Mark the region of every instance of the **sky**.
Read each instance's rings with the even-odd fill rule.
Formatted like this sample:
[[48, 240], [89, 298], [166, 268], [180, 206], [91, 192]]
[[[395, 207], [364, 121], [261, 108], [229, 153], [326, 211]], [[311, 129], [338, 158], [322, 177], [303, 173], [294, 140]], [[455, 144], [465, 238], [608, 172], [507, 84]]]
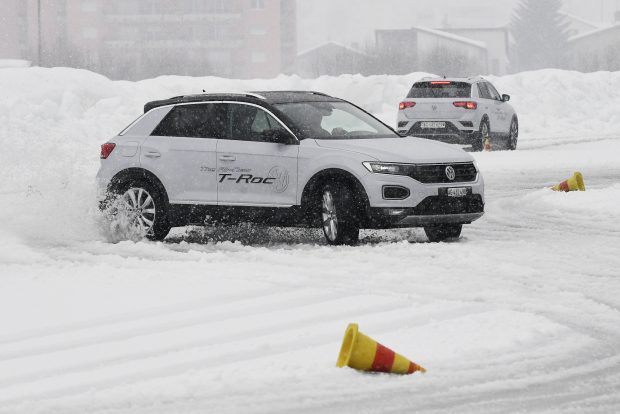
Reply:
[[[303, 51], [327, 41], [333, 41], [362, 48], [367, 44], [372, 43], [375, 29], [395, 29], [419, 26], [439, 28], [448, 25], [454, 27], [495, 27], [504, 25], [509, 22], [514, 7], [519, 0], [299, 0], [299, 50]], [[563, 0], [564, 8], [566, 12], [591, 21], [611, 23], [614, 19], [614, 13], [620, 9], [620, 0]]]

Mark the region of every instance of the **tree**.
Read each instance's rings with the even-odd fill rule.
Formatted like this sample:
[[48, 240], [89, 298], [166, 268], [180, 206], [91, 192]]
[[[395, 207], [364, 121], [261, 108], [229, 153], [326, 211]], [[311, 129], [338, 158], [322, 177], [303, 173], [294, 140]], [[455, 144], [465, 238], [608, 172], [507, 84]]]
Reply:
[[560, 11], [562, 6], [561, 0], [521, 0], [513, 16], [511, 24], [512, 35], [514, 39], [511, 54], [511, 68], [515, 71], [533, 70], [552, 67], [560, 68], [565, 65], [567, 56], [568, 38], [567, 23]]

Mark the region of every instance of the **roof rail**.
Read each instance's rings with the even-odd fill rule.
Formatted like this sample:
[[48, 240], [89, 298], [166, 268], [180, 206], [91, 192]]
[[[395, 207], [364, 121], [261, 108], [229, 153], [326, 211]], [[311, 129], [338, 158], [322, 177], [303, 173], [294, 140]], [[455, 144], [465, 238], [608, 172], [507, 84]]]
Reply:
[[300, 94], [311, 94], [321, 96], [332, 97], [326, 93], [314, 91], [294, 90], [273, 90], [268, 92], [279, 93]]
[[263, 96], [257, 93], [250, 92], [246, 92], [242, 94], [244, 95], [257, 98], [263, 100], [267, 99]]
[[182, 95], [173, 97], [168, 99], [181, 99], [191, 97], [207, 96], [222, 95], [228, 95], [243, 96], [252, 97], [264, 100], [267, 98], [259, 94], [250, 92], [203, 92], [205, 93], [198, 94]]

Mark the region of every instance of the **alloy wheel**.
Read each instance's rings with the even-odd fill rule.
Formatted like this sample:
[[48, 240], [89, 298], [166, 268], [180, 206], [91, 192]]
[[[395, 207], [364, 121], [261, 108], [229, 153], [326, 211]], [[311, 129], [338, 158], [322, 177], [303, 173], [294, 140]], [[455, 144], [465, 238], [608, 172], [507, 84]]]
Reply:
[[127, 215], [128, 225], [131, 229], [144, 235], [147, 235], [152, 233], [156, 215], [156, 210], [155, 203], [152, 196], [143, 188], [131, 188], [123, 194], [122, 199]]
[[329, 190], [323, 192], [322, 211], [322, 215], [323, 229], [326, 237], [332, 242], [336, 240], [338, 236], [338, 220], [336, 208], [333, 195]]
[[510, 136], [510, 145], [512, 149], [516, 149], [518, 137], [518, 124], [515, 122], [513, 122], [511, 127]]

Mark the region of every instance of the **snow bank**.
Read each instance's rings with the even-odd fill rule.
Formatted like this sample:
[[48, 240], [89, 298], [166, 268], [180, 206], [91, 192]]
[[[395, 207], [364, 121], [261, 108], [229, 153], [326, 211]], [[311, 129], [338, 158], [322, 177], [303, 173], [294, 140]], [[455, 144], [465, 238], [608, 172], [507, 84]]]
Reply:
[[[321, 91], [353, 101], [392, 124], [395, 122], [397, 105], [413, 82], [426, 74], [416, 73], [405, 76], [373, 76], [347, 75], [306, 80], [295, 76], [282, 76], [269, 80], [236, 80], [208, 77], [198, 78], [169, 76], [135, 82], [112, 81], [100, 75], [83, 70], [63, 68], [0, 68], [0, 143], [3, 149], [0, 153], [0, 202], [3, 212], [0, 228], [10, 228], [25, 236], [41, 238], [67, 236], [90, 239], [93, 235], [93, 179], [98, 167], [99, 145], [114, 135], [139, 115], [145, 102], [182, 94], [223, 91], [282, 90], [300, 89]], [[614, 109], [620, 107], [620, 72], [585, 74], [555, 70], [546, 70], [491, 79], [503, 93], [509, 93], [520, 117], [522, 132], [521, 145], [524, 149], [556, 145], [571, 139], [595, 139], [620, 133], [620, 117]]]

